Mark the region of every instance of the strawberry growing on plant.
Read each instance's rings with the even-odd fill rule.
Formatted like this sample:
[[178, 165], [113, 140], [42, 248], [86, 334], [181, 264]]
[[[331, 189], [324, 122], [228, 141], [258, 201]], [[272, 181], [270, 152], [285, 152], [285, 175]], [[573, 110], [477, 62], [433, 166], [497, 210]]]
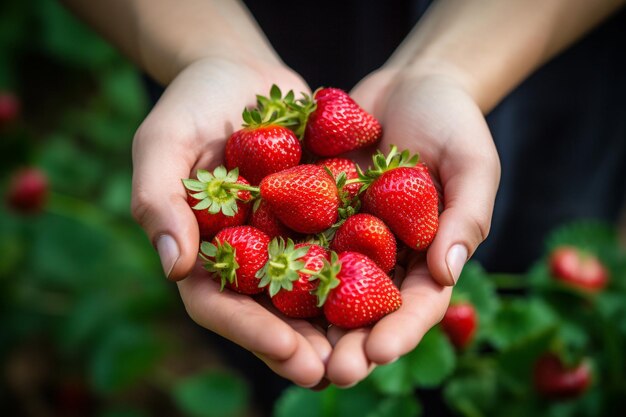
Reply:
[[324, 267], [316, 276], [319, 281], [318, 286], [315, 292], [319, 300], [318, 305], [323, 305], [324, 313], [328, 321], [334, 325], [348, 329], [363, 327], [374, 324], [383, 317], [399, 308], [402, 303], [400, 291], [393, 283], [389, 276], [365, 255], [355, 252], [343, 252], [339, 254], [331, 251], [331, 261], [325, 263]]
[[595, 293], [604, 289], [608, 282], [608, 273], [607, 269], [595, 255], [572, 246], [562, 246], [557, 248], [551, 253], [549, 263], [552, 276], [557, 280], [565, 284], [579, 289], [585, 292]]
[[237, 169], [228, 171], [221, 165], [212, 172], [204, 170], [197, 170], [197, 180], [184, 178], [183, 183], [188, 192], [188, 201], [198, 222], [201, 239], [210, 240], [223, 228], [245, 224], [249, 214], [250, 208], [249, 202], [252, 198], [249, 183], [239, 173]]
[[17, 212], [24, 214], [31, 214], [41, 211], [46, 202], [48, 194], [48, 179], [45, 173], [37, 168], [26, 168], [15, 172], [8, 186], [8, 191], [6, 197], [6, 202], [8, 206]]
[[9, 92], [0, 92], [0, 128], [9, 125], [15, 121], [19, 116], [21, 107], [19, 98], [13, 94]]
[[279, 238], [271, 241], [269, 247], [269, 260], [257, 274], [261, 287], [267, 287], [273, 305], [286, 316], [297, 318], [312, 318], [322, 314], [322, 310], [317, 304], [317, 298], [312, 292], [317, 286], [317, 280], [311, 280], [311, 276], [317, 273], [324, 265], [324, 260], [329, 260], [329, 255], [327, 250], [318, 245], [302, 243], [296, 244], [289, 238], [285, 244], [285, 239]]
[[281, 222], [294, 231], [307, 234], [319, 233], [329, 228], [337, 221], [340, 202], [338, 189], [332, 176], [322, 167], [315, 165], [307, 164], [294, 167], [265, 177], [259, 186], [261, 198], [266, 201], [270, 209]]
[[204, 262], [204, 268], [220, 279], [221, 289], [226, 287], [243, 294], [256, 294], [264, 291], [259, 286], [259, 280], [256, 276], [257, 272], [264, 266], [268, 259], [268, 247], [270, 239], [266, 234], [251, 226], [236, 226], [223, 229], [218, 233], [211, 242], [202, 242], [200, 249], [200, 257]]
[[389, 273], [396, 264], [397, 247], [395, 237], [383, 221], [372, 215], [363, 213], [359, 213], [347, 218], [343, 224], [337, 229], [330, 245], [331, 249], [337, 252], [353, 251], [358, 252], [367, 256], [375, 262], [385, 273]]
[[448, 308], [441, 322], [441, 327], [452, 343], [457, 349], [461, 350], [467, 347], [472, 341], [478, 326], [478, 318], [474, 306], [467, 302], [452, 303]]
[[360, 175], [362, 199], [362, 211], [372, 214], [384, 221], [399, 239], [414, 250], [425, 250], [435, 237], [438, 227], [438, 195], [436, 189], [425, 165], [418, 164], [420, 158], [416, 155], [411, 157], [408, 150], [398, 154], [396, 146], [392, 146], [391, 150], [387, 157], [379, 152], [373, 156], [373, 167]]
[[334, 88], [321, 88], [314, 93], [314, 98], [315, 107], [308, 116], [304, 136], [305, 146], [314, 154], [327, 157], [336, 156], [349, 151], [372, 145], [378, 142], [382, 136], [382, 128], [376, 118], [361, 108], [345, 91]]
[[534, 366], [533, 379], [535, 388], [538, 393], [543, 396], [550, 399], [569, 399], [579, 397], [586, 392], [591, 384], [592, 377], [590, 363], [584, 360], [574, 366], [568, 366], [556, 355], [552, 353], [546, 353], [539, 357]]

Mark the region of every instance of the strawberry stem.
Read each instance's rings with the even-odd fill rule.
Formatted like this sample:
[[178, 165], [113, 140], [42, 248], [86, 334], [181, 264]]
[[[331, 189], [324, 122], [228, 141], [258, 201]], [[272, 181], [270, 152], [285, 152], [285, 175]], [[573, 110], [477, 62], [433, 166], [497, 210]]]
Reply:
[[213, 266], [214, 268], [219, 269], [224, 269], [229, 267], [230, 265], [227, 263], [221, 262], [219, 263], [214, 263]]

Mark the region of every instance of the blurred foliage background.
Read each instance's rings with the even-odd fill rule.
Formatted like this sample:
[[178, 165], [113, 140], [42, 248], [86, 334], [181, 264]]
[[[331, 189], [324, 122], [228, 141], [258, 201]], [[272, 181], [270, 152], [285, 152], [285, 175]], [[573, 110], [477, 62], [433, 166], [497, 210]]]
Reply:
[[[53, 0], [9, 1], [0, 4], [0, 192], [6, 197], [16, 173], [23, 167], [37, 167], [49, 182], [44, 208], [28, 214], [1, 204], [0, 213], [0, 414], [15, 416], [87, 416], [110, 417], [173, 416], [209, 417], [261, 415], [250, 402], [251, 382], [225, 366], [183, 311], [175, 286], [164, 279], [155, 251], [129, 214], [131, 171], [130, 148], [133, 134], [150, 108], [140, 72]], [[469, 349], [456, 350], [439, 326], [429, 332], [417, 349], [394, 364], [378, 368], [366, 381], [347, 391], [331, 388], [318, 392], [291, 387], [279, 398], [273, 413], [277, 416], [387, 416], [444, 415], [442, 410], [426, 412], [432, 397], [441, 398], [447, 411], [466, 416], [610, 416], [626, 393], [626, 325], [626, 264], [615, 226], [591, 224], [567, 226], [556, 233], [546, 245], [546, 257], [524, 276], [488, 275], [477, 265], [468, 266], [454, 293], [476, 306], [480, 327]], [[557, 401], [540, 397], [532, 386], [532, 365], [543, 352], [557, 350], [572, 363], [584, 357], [594, 364], [593, 384], [582, 396]], [[562, 244], [578, 246], [599, 257], [610, 271], [610, 285], [599, 294], [589, 294], [553, 283], [548, 266], [548, 252]]]

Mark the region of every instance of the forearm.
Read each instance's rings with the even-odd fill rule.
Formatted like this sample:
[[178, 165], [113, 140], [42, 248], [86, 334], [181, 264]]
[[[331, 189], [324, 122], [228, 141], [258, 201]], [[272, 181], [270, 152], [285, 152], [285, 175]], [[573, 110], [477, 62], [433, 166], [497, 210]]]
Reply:
[[152, 76], [160, 82], [166, 84], [173, 79], [180, 70], [195, 60], [210, 56], [246, 62], [262, 62], [275, 63], [279, 62], [273, 50], [247, 10], [236, 0], [100, 0], [96, 1], [80, 0], [61, 0], [64, 4], [100, 33]]
[[624, 4], [624, 0], [439, 0], [432, 7], [386, 65], [391, 68], [405, 68], [411, 73], [437, 72], [453, 76], [459, 79], [484, 112], [488, 112], [509, 92], [537, 68], [571, 44]]

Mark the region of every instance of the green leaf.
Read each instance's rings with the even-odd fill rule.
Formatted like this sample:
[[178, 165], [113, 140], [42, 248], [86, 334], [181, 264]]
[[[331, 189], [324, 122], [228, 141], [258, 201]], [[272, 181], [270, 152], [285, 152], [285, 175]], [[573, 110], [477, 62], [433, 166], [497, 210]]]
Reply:
[[414, 386], [412, 374], [409, 365], [409, 360], [407, 356], [403, 356], [393, 363], [385, 365], [379, 366], [373, 371], [369, 378], [376, 389], [383, 394], [390, 395], [406, 395], [414, 391]]
[[273, 417], [322, 417], [322, 399], [330, 388], [324, 391], [315, 392], [308, 389], [293, 386], [286, 389], [276, 402], [274, 406]]
[[487, 417], [493, 415], [492, 410], [498, 400], [496, 372], [494, 368], [482, 368], [480, 371], [462, 375], [451, 380], [446, 386], [443, 392], [444, 399], [449, 406], [463, 416], [474, 417], [483, 416]]
[[249, 403], [249, 389], [244, 380], [231, 374], [220, 372], [205, 372], [185, 379], [175, 385], [173, 392], [173, 397], [178, 408], [190, 417], [227, 417], [244, 415]]
[[388, 397], [379, 402], [375, 410], [366, 415], [368, 417], [416, 417], [421, 415], [422, 413], [421, 405], [414, 396], [397, 396], [395, 397]]
[[503, 304], [494, 322], [490, 338], [491, 342], [496, 346], [502, 349], [506, 349], [510, 346], [520, 343], [524, 343], [524, 341], [551, 328], [555, 328], [559, 323], [558, 318], [555, 313], [546, 303], [539, 299], [535, 298], [531, 299], [516, 299]]
[[456, 355], [452, 346], [447, 338], [438, 327], [434, 327], [425, 335], [417, 348], [408, 354], [409, 365], [409, 369], [415, 383], [421, 387], [435, 387], [442, 383], [454, 371], [456, 363]]
[[164, 341], [159, 339], [146, 328], [132, 324], [120, 324], [106, 334], [93, 355], [90, 365], [94, 387], [99, 391], [105, 393], [115, 392], [130, 386], [149, 373], [166, 351]]

